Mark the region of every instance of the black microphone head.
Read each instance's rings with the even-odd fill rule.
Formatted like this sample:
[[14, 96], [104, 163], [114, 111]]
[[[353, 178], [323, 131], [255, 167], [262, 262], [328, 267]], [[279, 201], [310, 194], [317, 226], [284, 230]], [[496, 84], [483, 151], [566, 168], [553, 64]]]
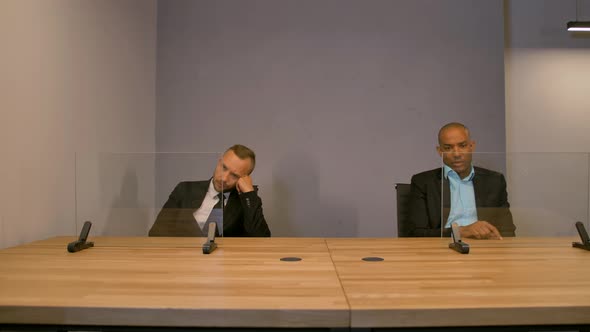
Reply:
[[80, 233], [79, 238], [78, 240], [82, 242], [86, 242], [87, 238], [89, 234], [90, 229], [92, 225], [93, 224], [89, 221], [85, 221], [85, 222]]
[[579, 221], [575, 223], [576, 228], [580, 237], [582, 241], [582, 244], [590, 244], [590, 238], [587, 232], [583, 223]]

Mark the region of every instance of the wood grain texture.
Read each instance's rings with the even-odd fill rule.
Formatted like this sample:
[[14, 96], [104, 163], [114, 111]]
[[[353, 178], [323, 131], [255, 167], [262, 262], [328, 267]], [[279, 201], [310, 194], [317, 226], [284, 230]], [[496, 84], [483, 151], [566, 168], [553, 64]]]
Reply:
[[[304, 251], [328, 252], [324, 239], [320, 238], [291, 238], [287, 237], [277, 238], [227, 238], [219, 237], [214, 241], [224, 248], [246, 248], [250, 251], [255, 250], [266, 250], [272, 248], [288, 249], [292, 248], [299, 252]], [[96, 247], [114, 247], [131, 248], [135, 247], [154, 248], [201, 248], [202, 244], [206, 241], [206, 237], [95, 237], [89, 236], [88, 241], [93, 241]], [[29, 246], [42, 247], [61, 247], [66, 248], [68, 243], [77, 240], [77, 237], [69, 236], [57, 236], [45, 240], [35, 241], [18, 247], [20, 248], [28, 248]]]
[[[221, 327], [401, 327], [476, 326], [559, 324], [590, 324], [590, 252], [570, 247], [575, 238], [511, 238], [500, 241], [470, 240], [471, 253], [463, 256], [447, 248], [449, 239], [433, 238], [407, 239], [231, 238], [218, 239], [220, 248], [210, 255], [201, 255], [200, 245], [205, 238], [93, 238], [96, 247], [73, 254], [67, 253], [65, 245], [75, 237], [58, 237], [0, 251], [0, 323]], [[280, 257], [297, 256], [304, 259], [300, 262], [280, 262]], [[365, 262], [360, 259], [369, 256], [384, 257], [383, 262]]]
[[[410, 327], [547, 324], [590, 324], [590, 252], [572, 248], [570, 242], [576, 238], [513, 238], [501, 240], [466, 240], [471, 246], [470, 254], [462, 255], [447, 248], [449, 239], [433, 238], [429, 239], [327, 239], [328, 246], [351, 309], [351, 327]], [[366, 256], [378, 256], [386, 259], [381, 262], [365, 262], [360, 259]]]
[[[194, 246], [194, 239], [168, 238], [93, 238], [96, 247], [72, 254], [67, 252], [64, 245], [72, 238], [56, 238], [0, 251], [0, 323], [69, 324], [157, 326], [254, 327], [349, 327], [349, 309], [323, 239], [219, 239], [220, 247], [210, 255], [202, 255], [199, 240]], [[299, 262], [281, 262], [280, 257], [298, 256], [304, 259]]]

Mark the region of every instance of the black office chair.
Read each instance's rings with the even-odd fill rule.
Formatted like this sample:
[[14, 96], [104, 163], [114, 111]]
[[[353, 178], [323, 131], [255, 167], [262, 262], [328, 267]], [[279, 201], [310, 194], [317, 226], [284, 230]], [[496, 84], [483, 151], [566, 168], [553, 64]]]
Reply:
[[396, 183], [395, 186], [396, 191], [397, 209], [397, 221], [398, 237], [412, 237], [412, 231], [409, 224], [409, 201], [410, 191], [411, 185], [404, 183]]

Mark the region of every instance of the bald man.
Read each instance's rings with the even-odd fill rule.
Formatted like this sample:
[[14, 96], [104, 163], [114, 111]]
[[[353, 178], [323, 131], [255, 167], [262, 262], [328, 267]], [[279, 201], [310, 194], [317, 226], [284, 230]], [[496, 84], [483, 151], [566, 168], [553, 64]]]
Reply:
[[[507, 199], [506, 182], [504, 176], [500, 173], [472, 165], [472, 154], [475, 150], [476, 142], [471, 139], [469, 130], [464, 124], [453, 122], [444, 126], [439, 130], [437, 151], [443, 159], [444, 168], [438, 168], [417, 174], [412, 177], [409, 210], [409, 223], [404, 233], [419, 237], [431, 237], [450, 236], [451, 223], [457, 223], [461, 232], [461, 237], [483, 239], [501, 239], [505, 236], [515, 236], [515, 228]], [[441, 218], [441, 198], [443, 201]], [[441, 186], [443, 191], [441, 196]]]

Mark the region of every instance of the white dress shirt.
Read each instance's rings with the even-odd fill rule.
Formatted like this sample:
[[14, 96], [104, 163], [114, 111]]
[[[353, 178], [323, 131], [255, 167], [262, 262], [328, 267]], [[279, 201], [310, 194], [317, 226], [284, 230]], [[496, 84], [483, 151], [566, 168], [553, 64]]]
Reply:
[[[218, 203], [219, 199], [218, 196], [219, 192], [214, 189], [213, 180], [211, 180], [208, 190], [202, 203], [200, 207], [193, 214], [193, 215], [199, 226], [202, 230], [210, 214], [214, 207]], [[225, 198], [224, 203], [224, 207], [227, 203], [230, 192], [224, 193]]]

